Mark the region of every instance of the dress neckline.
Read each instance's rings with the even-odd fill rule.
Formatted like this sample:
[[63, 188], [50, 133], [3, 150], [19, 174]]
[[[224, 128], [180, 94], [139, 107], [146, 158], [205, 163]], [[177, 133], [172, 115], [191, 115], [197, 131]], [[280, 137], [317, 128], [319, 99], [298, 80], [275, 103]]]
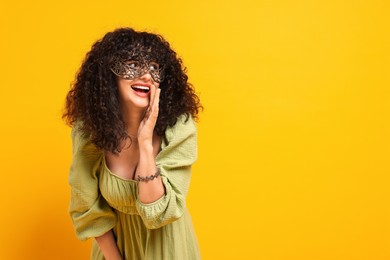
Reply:
[[[104, 152], [102, 153], [103, 169], [106, 171], [112, 176], [118, 179], [126, 182], [133, 183], [137, 184], [139, 181], [132, 179], [128, 179], [121, 177], [115, 173], [111, 171], [108, 167], [106, 163], [106, 161], [105, 157]], [[163, 141], [163, 137], [160, 137], [160, 148], [158, 153], [155, 158], [156, 164], [158, 165], [157, 161], [159, 160], [159, 156], [161, 152], [163, 149], [163, 145], [164, 145]]]
[[112, 176], [126, 182], [134, 183], [138, 183], [139, 182], [133, 179], [128, 179], [121, 177], [118, 175], [112, 172], [108, 167], [106, 163], [105, 157], [103, 152], [102, 157], [103, 165], [103, 169], [106, 171]]

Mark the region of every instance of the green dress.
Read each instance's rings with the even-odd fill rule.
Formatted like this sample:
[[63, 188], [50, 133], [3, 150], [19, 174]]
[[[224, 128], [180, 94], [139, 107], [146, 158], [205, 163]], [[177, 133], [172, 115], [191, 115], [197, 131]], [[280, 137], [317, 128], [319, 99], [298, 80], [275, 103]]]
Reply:
[[[187, 121], [183, 114], [174, 126], [167, 129], [161, 143], [161, 149], [156, 158], [156, 163], [161, 173], [163, 183], [166, 191], [164, 196], [151, 204], [143, 204], [138, 197], [138, 181], [122, 179], [107, 168], [104, 157], [103, 152], [97, 149], [83, 133], [78, 129], [77, 124], [72, 130], [72, 164], [70, 168], [69, 181], [71, 188], [71, 198], [69, 211], [78, 239], [83, 240], [100, 236], [112, 229], [116, 238], [118, 247], [124, 259], [129, 260], [196, 260], [201, 258], [195, 233], [193, 229], [191, 219], [186, 207], [186, 197], [189, 188], [191, 173], [191, 165], [197, 160], [197, 137], [195, 123], [190, 116]], [[94, 239], [92, 248], [91, 259], [99, 260], [105, 259]]]

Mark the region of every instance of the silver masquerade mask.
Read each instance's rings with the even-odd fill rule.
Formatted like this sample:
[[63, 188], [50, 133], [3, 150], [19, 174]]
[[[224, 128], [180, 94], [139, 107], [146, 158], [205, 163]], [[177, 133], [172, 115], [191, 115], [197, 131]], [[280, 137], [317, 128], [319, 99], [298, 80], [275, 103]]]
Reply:
[[129, 79], [129, 80], [137, 78], [149, 72], [152, 78], [156, 83], [160, 83], [163, 79], [163, 71], [160, 65], [156, 62], [151, 59], [149, 53], [142, 50], [136, 53], [135, 51], [131, 52], [127, 52], [117, 56], [110, 64], [110, 68], [113, 73], [118, 76], [124, 79]]

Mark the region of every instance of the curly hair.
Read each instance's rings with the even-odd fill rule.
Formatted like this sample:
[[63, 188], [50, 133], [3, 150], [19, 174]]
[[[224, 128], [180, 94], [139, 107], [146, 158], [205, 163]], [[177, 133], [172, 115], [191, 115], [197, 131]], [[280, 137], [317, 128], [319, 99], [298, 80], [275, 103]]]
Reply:
[[185, 114], [188, 119], [190, 115], [197, 120], [199, 111], [202, 107], [192, 85], [188, 81], [187, 71], [181, 60], [165, 39], [160, 35], [144, 32], [140, 32], [130, 28], [120, 28], [106, 34], [103, 38], [94, 43], [91, 49], [87, 54], [66, 97], [65, 108], [62, 117], [69, 126], [73, 127], [80, 122], [81, 131], [91, 136], [91, 141], [99, 148], [116, 154], [121, 151], [120, 142], [129, 137], [126, 131], [127, 126], [121, 114], [119, 93], [115, 74], [110, 69], [110, 64], [113, 60], [127, 51], [134, 51], [140, 46], [149, 50], [153, 59], [163, 67], [164, 78], [160, 83], [161, 92], [159, 106], [159, 113], [155, 128], [156, 135], [163, 136], [166, 128], [176, 124], [178, 117]]

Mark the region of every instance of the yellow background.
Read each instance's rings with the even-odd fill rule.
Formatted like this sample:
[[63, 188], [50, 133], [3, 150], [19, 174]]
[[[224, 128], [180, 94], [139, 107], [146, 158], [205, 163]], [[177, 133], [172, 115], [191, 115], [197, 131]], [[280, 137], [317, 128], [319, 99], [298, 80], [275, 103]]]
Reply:
[[80, 242], [76, 239], [67, 211], [69, 195], [67, 176], [71, 157], [70, 130], [60, 119], [64, 98], [85, 54], [95, 40], [119, 26], [129, 26], [163, 34], [182, 58], [189, 69], [189, 75], [205, 107], [199, 123], [199, 159], [195, 166], [188, 202], [201, 247], [203, 259], [364, 259], [371, 260], [390, 259], [389, 106], [390, 34], [389, 30], [390, 4], [387, 0], [304, 1], [300, 0], [172, 1], [2, 1], [0, 5], [0, 55], [1, 170], [0, 259], [88, 259], [91, 242]]

